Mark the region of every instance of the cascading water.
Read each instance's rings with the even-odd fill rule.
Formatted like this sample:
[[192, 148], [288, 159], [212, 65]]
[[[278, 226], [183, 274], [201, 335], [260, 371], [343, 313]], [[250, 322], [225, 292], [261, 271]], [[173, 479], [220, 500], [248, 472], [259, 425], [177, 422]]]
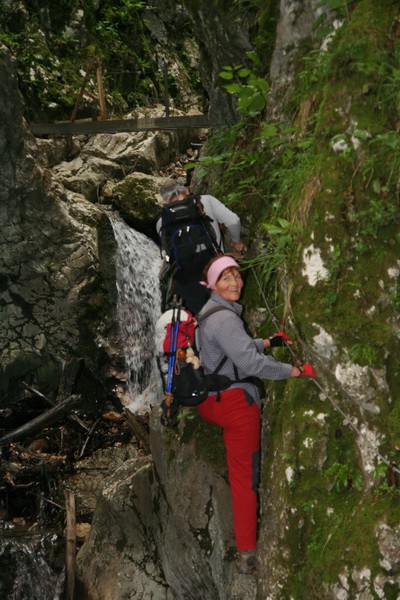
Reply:
[[[136, 413], [146, 412], [151, 405], [161, 401], [162, 393], [160, 376], [157, 368], [154, 349], [154, 326], [160, 315], [161, 307], [161, 297], [159, 278], [162, 263], [158, 247], [154, 242], [142, 234], [132, 229], [115, 213], [108, 213], [117, 244], [116, 265], [116, 282], [118, 293], [117, 313], [119, 329], [119, 345], [123, 350], [126, 390], [125, 395], [127, 408]], [[0, 528], [0, 600], [60, 600], [63, 596], [63, 553], [64, 541], [58, 535], [41, 532], [36, 533], [11, 527]]]
[[126, 368], [126, 385], [128, 396], [128, 408], [135, 413], [146, 412], [151, 405], [159, 401], [161, 392], [161, 380], [157, 369], [154, 348], [154, 325], [160, 315], [161, 305], [161, 295], [159, 283], [160, 270], [162, 263], [157, 245], [144, 235], [131, 228], [116, 214], [112, 214], [110, 218], [117, 244], [116, 272], [118, 295], [118, 304], [117, 309], [121, 342], [123, 349]]
[[64, 576], [62, 566], [63, 560], [60, 556], [60, 536], [55, 533], [36, 533], [16, 528], [1, 529], [0, 538], [0, 598], [6, 600], [60, 600], [63, 595]]

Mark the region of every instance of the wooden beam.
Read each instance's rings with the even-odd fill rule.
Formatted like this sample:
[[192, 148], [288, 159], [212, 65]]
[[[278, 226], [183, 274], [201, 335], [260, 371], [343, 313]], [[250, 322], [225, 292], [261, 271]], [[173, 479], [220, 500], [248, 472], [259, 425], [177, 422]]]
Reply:
[[150, 131], [187, 128], [209, 128], [217, 124], [211, 124], [208, 115], [193, 115], [189, 116], [180, 116], [116, 120], [76, 122], [40, 123], [32, 123], [30, 126], [32, 133], [36, 136], [46, 135], [57, 136], [61, 136], [71, 134], [89, 134], [106, 133], [127, 132]]
[[105, 121], [108, 117], [106, 105], [106, 101], [102, 71], [100, 59], [97, 63], [96, 74], [97, 86], [98, 90], [98, 94], [99, 98], [98, 97], [100, 112], [100, 119]]
[[90, 76], [96, 65], [96, 59], [92, 58], [89, 62], [86, 71], [82, 84], [77, 97], [71, 117], [70, 121], [73, 122], [76, 120], [77, 112], [85, 91], [86, 85], [88, 81]]
[[75, 596], [76, 559], [76, 509], [75, 496], [72, 491], [67, 489], [65, 492], [66, 518], [66, 561], [65, 598], [67, 600], [74, 600]]

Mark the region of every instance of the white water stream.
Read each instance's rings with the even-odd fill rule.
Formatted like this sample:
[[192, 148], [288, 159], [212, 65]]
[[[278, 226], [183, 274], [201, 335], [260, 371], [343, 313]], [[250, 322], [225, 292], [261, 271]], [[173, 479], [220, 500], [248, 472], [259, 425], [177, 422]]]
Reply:
[[[162, 384], [155, 357], [154, 327], [161, 310], [161, 295], [159, 283], [159, 276], [162, 263], [159, 250], [154, 242], [142, 234], [132, 229], [117, 215], [108, 212], [117, 244], [116, 267], [116, 284], [118, 292], [117, 312], [120, 342], [123, 349], [126, 389], [124, 395], [127, 407], [134, 413], [146, 412], [150, 406], [162, 402]], [[53, 558], [54, 553], [61, 548], [60, 541], [56, 535], [26, 532], [22, 536], [17, 529], [0, 529], [0, 600], [60, 600], [63, 596], [64, 574]]]
[[0, 585], [0, 600], [60, 600], [63, 596], [63, 590], [64, 574], [60, 562], [55, 555], [60, 552], [60, 536], [55, 533], [36, 533], [11, 527], [7, 530], [2, 528], [0, 532], [0, 566], [1, 570]]
[[113, 214], [110, 218], [117, 244], [116, 274], [118, 294], [118, 304], [117, 309], [120, 334], [125, 360], [126, 374], [127, 407], [134, 413], [146, 412], [151, 405], [161, 401], [162, 392], [160, 375], [157, 368], [154, 349], [154, 326], [160, 315], [161, 307], [161, 295], [159, 283], [159, 277], [162, 262], [159, 249], [155, 243], [144, 235], [131, 228], [118, 216]]

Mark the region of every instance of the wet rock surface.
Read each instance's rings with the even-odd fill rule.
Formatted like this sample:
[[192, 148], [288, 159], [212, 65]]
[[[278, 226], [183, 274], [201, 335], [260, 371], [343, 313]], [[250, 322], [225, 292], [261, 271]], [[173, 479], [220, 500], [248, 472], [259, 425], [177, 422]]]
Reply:
[[[151, 425], [151, 457], [129, 460], [105, 481], [96, 506], [91, 533], [78, 555], [79, 575], [82, 587], [89, 598], [101, 600], [126, 597], [133, 593], [144, 600], [151, 591], [155, 598], [205, 600], [254, 600], [256, 596], [256, 577], [237, 574], [234, 564], [235, 551], [233, 537], [230, 492], [226, 477], [226, 466], [220, 456], [215, 462], [201, 458], [197, 444], [205, 443], [201, 434], [195, 435], [198, 426], [207, 437], [207, 427], [193, 412], [188, 411], [178, 430], [168, 431], [159, 423], [160, 411], [158, 406], [152, 410]], [[216, 444], [216, 452], [223, 451], [217, 432], [213, 430], [212, 437]], [[114, 580], [116, 569], [119, 574], [117, 587]]]

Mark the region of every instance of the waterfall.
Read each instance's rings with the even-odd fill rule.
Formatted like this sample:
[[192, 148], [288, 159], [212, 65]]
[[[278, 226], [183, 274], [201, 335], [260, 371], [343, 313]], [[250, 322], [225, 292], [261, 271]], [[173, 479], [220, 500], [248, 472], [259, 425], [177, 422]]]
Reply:
[[124, 355], [126, 371], [126, 389], [128, 396], [127, 408], [135, 413], [144, 412], [152, 405], [161, 400], [161, 382], [156, 363], [154, 348], [154, 326], [160, 315], [161, 307], [161, 296], [159, 279], [162, 262], [159, 249], [155, 243], [144, 235], [131, 228], [118, 216], [114, 213], [110, 218], [117, 244], [116, 273], [118, 296], [117, 311], [121, 343]]
[[60, 552], [60, 538], [58, 534], [52, 533], [33, 533], [25, 530], [21, 532], [17, 529], [6, 530], [0, 529], [0, 563], [1, 567], [0, 580], [0, 598], [10, 600], [60, 600], [63, 595], [63, 587], [64, 575], [62, 569], [62, 557], [57, 556]]

